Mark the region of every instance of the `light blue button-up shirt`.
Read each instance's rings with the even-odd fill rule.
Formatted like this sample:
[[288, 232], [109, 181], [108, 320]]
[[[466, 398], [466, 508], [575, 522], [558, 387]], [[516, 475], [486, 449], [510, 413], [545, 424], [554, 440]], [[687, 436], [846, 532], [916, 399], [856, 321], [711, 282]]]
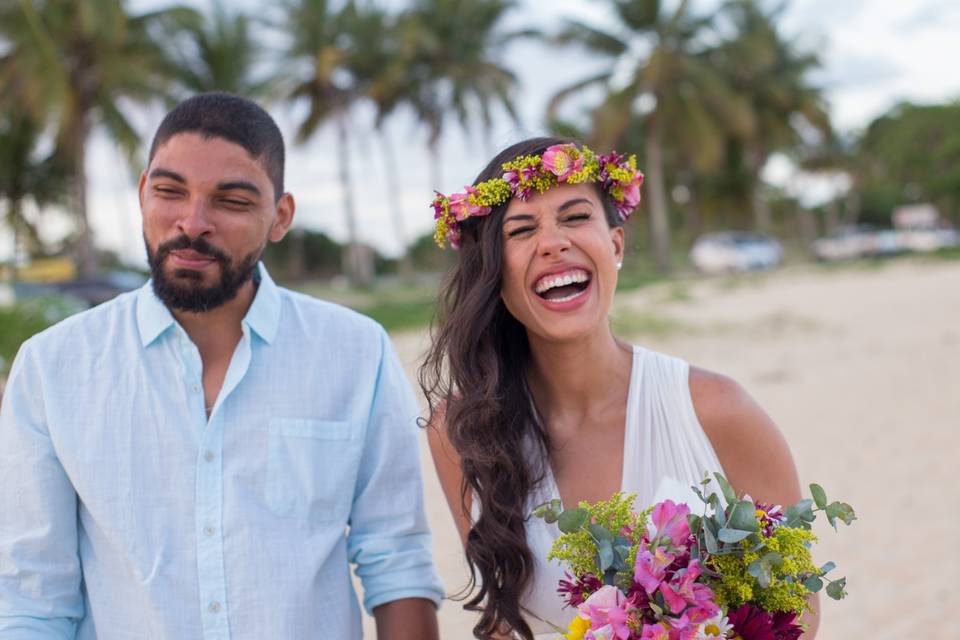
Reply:
[[348, 310], [277, 287], [261, 265], [261, 283], [242, 325], [243, 331], [209, 420], [205, 411], [200, 353], [149, 285], [62, 322], [24, 343], [13, 366], [0, 412], [0, 639], [68, 638], [205, 640], [350, 639], [361, 637], [360, 612], [349, 576], [351, 562], [362, 583], [366, 610], [396, 599], [420, 596], [438, 602], [443, 595], [432, 564], [418, 461], [416, 405], [400, 364], [383, 330], [375, 322]]

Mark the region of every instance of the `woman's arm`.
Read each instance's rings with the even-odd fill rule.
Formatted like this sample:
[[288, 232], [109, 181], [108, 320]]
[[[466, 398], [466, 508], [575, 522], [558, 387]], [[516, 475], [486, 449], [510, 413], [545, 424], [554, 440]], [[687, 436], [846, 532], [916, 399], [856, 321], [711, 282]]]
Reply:
[[448, 438], [444, 416], [444, 410], [437, 410], [426, 428], [429, 447], [439, 481], [452, 515], [463, 545], [466, 545], [467, 536], [471, 527], [471, 518], [470, 513], [472, 498], [469, 492], [461, 500], [463, 477], [460, 465], [460, 458]]
[[[739, 494], [748, 494], [755, 500], [786, 506], [794, 504], [802, 498], [797, 470], [785, 438], [768, 415], [738, 383], [728, 377], [691, 366], [689, 377], [690, 390], [696, 414], [720, 461], [729, 482]], [[802, 616], [808, 628], [803, 640], [814, 640], [819, 624], [819, 597], [815, 594], [809, 598], [813, 611]]]

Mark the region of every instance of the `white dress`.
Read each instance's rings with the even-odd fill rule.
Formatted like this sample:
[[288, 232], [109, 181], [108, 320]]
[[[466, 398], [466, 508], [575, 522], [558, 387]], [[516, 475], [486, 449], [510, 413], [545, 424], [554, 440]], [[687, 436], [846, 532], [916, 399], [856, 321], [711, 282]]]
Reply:
[[[635, 346], [626, 415], [621, 491], [637, 494], [635, 508], [640, 509], [667, 497], [688, 502], [695, 510], [700, 503], [687, 500], [695, 495], [685, 487], [698, 484], [707, 472], [722, 471], [718, 458], [695, 413], [689, 387], [689, 365], [680, 359]], [[563, 602], [556, 591], [565, 569], [556, 562], [547, 562], [546, 557], [559, 532], [555, 524], [547, 524], [539, 518], [529, 518], [527, 525], [527, 539], [535, 560], [535, 568], [531, 584], [521, 605], [530, 613], [525, 617], [535, 634], [544, 634], [542, 638], [558, 638], [557, 634], [547, 621], [565, 629], [575, 613], [575, 609], [563, 608]], [[547, 477], [528, 499], [530, 508], [560, 496], [547, 464]]]

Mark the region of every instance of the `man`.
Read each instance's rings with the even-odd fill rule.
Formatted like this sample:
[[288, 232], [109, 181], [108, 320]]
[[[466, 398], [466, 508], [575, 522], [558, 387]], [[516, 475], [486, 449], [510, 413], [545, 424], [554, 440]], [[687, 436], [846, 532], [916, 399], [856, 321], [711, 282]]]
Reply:
[[276, 287], [259, 261], [267, 242], [282, 240], [294, 217], [294, 198], [283, 190], [284, 143], [275, 122], [260, 107], [240, 97], [217, 93], [195, 96], [171, 110], [158, 129], [138, 188], [152, 281], [143, 288], [74, 317], [28, 340], [17, 355], [0, 412], [0, 638], [201, 639], [349, 639], [361, 637], [361, 622], [347, 563], [353, 563], [364, 588], [364, 606], [376, 617], [378, 637], [396, 640], [437, 638], [435, 607], [443, 595], [432, 565], [418, 464], [415, 401], [383, 329], [362, 315]]

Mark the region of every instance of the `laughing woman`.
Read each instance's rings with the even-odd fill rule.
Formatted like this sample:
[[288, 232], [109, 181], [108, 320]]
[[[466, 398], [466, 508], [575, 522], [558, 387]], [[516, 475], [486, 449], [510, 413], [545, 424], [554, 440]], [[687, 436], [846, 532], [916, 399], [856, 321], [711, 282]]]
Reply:
[[[619, 490], [637, 494], [637, 506], [648, 505], [665, 485], [695, 485], [707, 472], [722, 471], [738, 491], [768, 503], [791, 504], [800, 499], [799, 480], [787, 445], [768, 415], [733, 380], [625, 341], [612, 334], [608, 318], [624, 253], [624, 222], [639, 202], [642, 178], [633, 161], [613, 153], [599, 157], [575, 141], [540, 137], [519, 143], [499, 153], [463, 193], [435, 199], [438, 243], [460, 249], [458, 260], [441, 294], [439, 323], [419, 378], [430, 404], [429, 442], [440, 480], [462, 538], [475, 589], [464, 607], [481, 612], [473, 634], [478, 638], [518, 637], [527, 640], [567, 623], [576, 612], [564, 609], [556, 588], [563, 571], [545, 559], [557, 532], [542, 520], [528, 517], [534, 506], [556, 497], [565, 505], [604, 500]], [[817, 618], [808, 616], [808, 639], [813, 637]]]

